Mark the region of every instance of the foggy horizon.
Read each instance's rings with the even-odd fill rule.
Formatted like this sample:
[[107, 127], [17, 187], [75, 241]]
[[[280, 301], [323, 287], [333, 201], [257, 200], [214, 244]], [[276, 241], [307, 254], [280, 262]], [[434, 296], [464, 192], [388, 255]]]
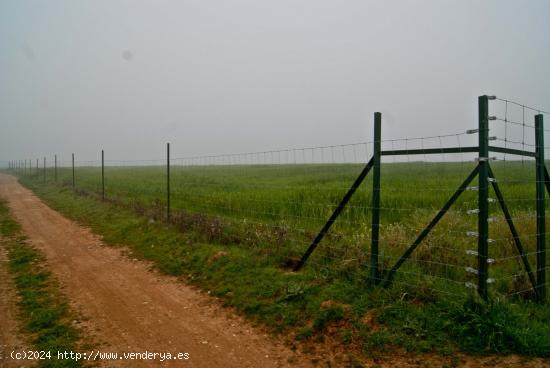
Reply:
[[[83, 1], [3, 1], [0, 5], [0, 162], [58, 156], [60, 161], [68, 161], [73, 151], [80, 160], [98, 160], [103, 148], [109, 160], [163, 159], [167, 142], [171, 143], [172, 157], [183, 157], [278, 150], [372, 141], [373, 112], [383, 113], [382, 139], [391, 139], [458, 134], [477, 127], [477, 97], [486, 93], [550, 111], [550, 40], [550, 1], [391, 1], [385, 2], [361, 1], [335, 2], [331, 1], [271, 2], [240, 1], [208, 3], [193, 1]], [[525, 120], [532, 124], [532, 111]], [[519, 119], [520, 110], [510, 112]]]

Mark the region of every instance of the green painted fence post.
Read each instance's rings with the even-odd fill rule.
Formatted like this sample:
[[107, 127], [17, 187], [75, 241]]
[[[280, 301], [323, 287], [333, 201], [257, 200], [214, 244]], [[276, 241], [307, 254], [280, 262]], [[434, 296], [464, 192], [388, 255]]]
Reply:
[[370, 268], [370, 276], [374, 283], [378, 285], [380, 278], [378, 267], [379, 247], [380, 206], [380, 178], [381, 156], [381, 112], [375, 112], [374, 117], [374, 148], [373, 157], [374, 161], [373, 170], [373, 183], [372, 206], [371, 240]]
[[105, 184], [104, 165], [104, 150], [101, 150], [101, 170], [102, 188], [102, 199], [104, 202], [105, 198]]
[[546, 256], [545, 235], [546, 231], [545, 222], [545, 169], [544, 138], [543, 117], [542, 113], [535, 116], [535, 131], [536, 161], [536, 201], [537, 223], [537, 233], [536, 237], [537, 241], [537, 287], [536, 294], [539, 302], [544, 302], [546, 298]]
[[72, 184], [73, 192], [75, 189], [75, 156], [73, 152], [72, 154]]
[[489, 190], [489, 180], [488, 182], [489, 171], [488, 126], [489, 117], [488, 104], [488, 96], [485, 95], [478, 98], [479, 128], [478, 137], [479, 135], [479, 153], [478, 158], [479, 172], [478, 176], [479, 180], [478, 199], [479, 214], [478, 217], [478, 294], [486, 301], [488, 296], [487, 289], [488, 267], [488, 238], [489, 228], [488, 224], [489, 212], [488, 196]]
[[167, 183], [166, 181], [167, 188], [166, 186], [167, 194], [167, 205], [166, 209], [167, 213], [167, 222], [170, 222], [170, 143], [167, 143], [167, 160], [166, 167]]

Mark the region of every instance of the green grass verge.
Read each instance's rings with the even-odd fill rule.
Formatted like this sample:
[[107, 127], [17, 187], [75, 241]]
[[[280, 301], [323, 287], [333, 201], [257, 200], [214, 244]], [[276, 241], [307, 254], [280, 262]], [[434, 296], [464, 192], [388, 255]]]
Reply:
[[[448, 354], [459, 351], [478, 354], [501, 354], [516, 353], [529, 356], [550, 357], [550, 308], [527, 301], [494, 298], [490, 303], [481, 302], [474, 294], [460, 296], [435, 293], [434, 280], [427, 280], [426, 284], [413, 288], [396, 285], [388, 289], [369, 286], [364, 271], [321, 274], [314, 268], [308, 267], [296, 274], [287, 272], [278, 266], [281, 260], [276, 253], [225, 241], [223, 245], [214, 241], [206, 242], [204, 233], [192, 227], [184, 229], [154, 221], [113, 203], [103, 203], [89, 196], [74, 194], [69, 188], [35, 183], [27, 180], [26, 184], [51, 206], [70, 218], [92, 228], [94, 232], [102, 235], [106, 243], [113, 245], [122, 244], [130, 247], [135, 256], [153, 261], [162, 273], [181, 276], [222, 299], [227, 306], [234, 307], [246, 315], [278, 332], [293, 333], [297, 340], [321, 340], [328, 335], [367, 354], [377, 354], [399, 347], [409, 351]], [[439, 288], [450, 288], [447, 283]]]
[[[9, 270], [13, 276], [17, 292], [21, 298], [18, 304], [25, 331], [30, 334], [34, 350], [38, 351], [51, 352], [50, 359], [38, 360], [38, 367], [78, 367], [82, 366], [81, 362], [57, 359], [57, 352], [74, 351], [79, 341], [78, 331], [70, 324], [73, 319], [66, 300], [61, 293], [58, 284], [49, 271], [45, 268], [43, 255], [37, 250], [28, 244], [19, 226], [11, 217], [5, 202], [0, 201], [0, 233], [2, 237], [2, 245], [8, 250]], [[25, 363], [32, 363], [32, 360]]]

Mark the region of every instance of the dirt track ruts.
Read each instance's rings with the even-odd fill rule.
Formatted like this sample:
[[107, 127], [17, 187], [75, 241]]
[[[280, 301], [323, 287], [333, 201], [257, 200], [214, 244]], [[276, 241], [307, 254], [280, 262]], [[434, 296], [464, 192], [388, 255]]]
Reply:
[[14, 177], [0, 174], [0, 195], [7, 200], [13, 214], [32, 244], [46, 255], [49, 268], [58, 279], [75, 309], [87, 319], [83, 325], [100, 343], [100, 350], [106, 352], [188, 352], [190, 360], [165, 362], [161, 364], [157, 361], [116, 361], [102, 362], [107, 366], [160, 366], [215, 367], [261, 367], [310, 366], [308, 362], [281, 343], [276, 341], [229, 311], [215, 305], [211, 297], [204, 295], [174, 278], [152, 272], [146, 263], [132, 260], [125, 256], [121, 249], [104, 246], [101, 240], [87, 229], [67, 219], [41, 202], [31, 191], [20, 185]]

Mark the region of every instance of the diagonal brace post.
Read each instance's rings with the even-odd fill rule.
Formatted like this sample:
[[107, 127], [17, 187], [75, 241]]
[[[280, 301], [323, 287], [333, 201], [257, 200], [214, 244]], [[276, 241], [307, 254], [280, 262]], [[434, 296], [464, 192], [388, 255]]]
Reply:
[[361, 184], [369, 172], [372, 168], [374, 164], [374, 160], [375, 159], [371, 158], [360, 174], [355, 181], [334, 211], [330, 217], [308, 248], [300, 260], [296, 265], [293, 270], [295, 271], [299, 271], [324, 237], [330, 228], [347, 204], [357, 189]]
[[[492, 185], [496, 195], [497, 199], [502, 210], [513, 237], [515, 245], [520, 255], [526, 271], [528, 275], [530, 281], [535, 291], [536, 289], [536, 281], [523, 247], [521, 243], [519, 235], [512, 220], [511, 215], [506, 204], [502, 193], [497, 182], [493, 180]], [[490, 166], [489, 167], [489, 176], [493, 179], [495, 179], [495, 176]]]
[[474, 169], [442, 208], [417, 238], [409, 247], [396, 263], [389, 271], [383, 282], [383, 287], [388, 287], [392, 281], [395, 273], [399, 268], [411, 255], [419, 245], [430, 232], [447, 212], [454, 203], [465, 190], [470, 183], [475, 178], [479, 171], [479, 165], [474, 168]]

